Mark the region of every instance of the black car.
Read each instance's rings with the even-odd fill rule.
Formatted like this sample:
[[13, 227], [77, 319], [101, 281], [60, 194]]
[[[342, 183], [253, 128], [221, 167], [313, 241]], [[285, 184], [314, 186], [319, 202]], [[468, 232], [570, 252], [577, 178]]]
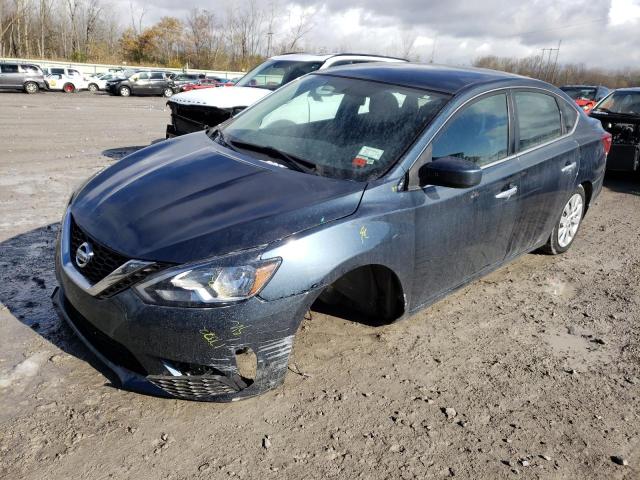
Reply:
[[612, 145], [608, 156], [607, 165], [607, 170], [632, 171], [636, 172], [640, 171], [640, 87], [615, 90], [596, 105], [590, 113], [591, 117], [600, 121], [604, 129], [610, 133]]
[[30, 94], [36, 93], [41, 89], [47, 89], [43, 73], [39, 66], [31, 64], [17, 63], [0, 63], [0, 90], [18, 90]]
[[165, 97], [171, 97], [176, 91], [175, 83], [167, 77], [165, 72], [157, 71], [136, 71], [134, 72], [126, 72], [128, 76], [111, 80], [106, 83], [105, 90], [111, 94], [126, 97], [133, 95], [161, 95]]
[[[380, 326], [415, 313], [462, 286], [537, 248], [554, 255], [568, 251], [576, 237], [585, 213], [602, 189], [609, 135], [557, 88], [540, 81], [494, 71], [399, 63], [339, 67], [310, 74], [275, 91], [219, 127], [157, 143], [136, 152], [97, 175], [72, 195], [65, 213], [57, 248], [56, 273], [60, 287], [53, 293], [56, 308], [88, 346], [120, 377], [123, 387], [155, 394], [196, 400], [233, 401], [262, 393], [283, 383], [296, 332], [309, 309], [325, 310]], [[328, 358], [327, 369], [340, 369]]]

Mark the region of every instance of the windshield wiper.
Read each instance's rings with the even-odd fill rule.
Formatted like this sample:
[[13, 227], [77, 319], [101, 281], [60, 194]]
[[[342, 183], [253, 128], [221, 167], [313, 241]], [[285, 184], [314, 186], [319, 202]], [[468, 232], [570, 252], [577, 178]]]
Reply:
[[294, 170], [306, 173], [315, 173], [316, 167], [314, 163], [308, 161], [282, 151], [272, 146], [264, 145], [260, 145], [229, 139], [228, 142], [232, 145], [240, 148], [254, 151], [265, 154], [269, 156], [278, 158], [284, 165]]
[[212, 128], [208, 133], [211, 138], [215, 134], [217, 134], [216, 141], [217, 139], [217, 143], [234, 151], [237, 151], [233, 146], [231, 141], [228, 140], [220, 128]]

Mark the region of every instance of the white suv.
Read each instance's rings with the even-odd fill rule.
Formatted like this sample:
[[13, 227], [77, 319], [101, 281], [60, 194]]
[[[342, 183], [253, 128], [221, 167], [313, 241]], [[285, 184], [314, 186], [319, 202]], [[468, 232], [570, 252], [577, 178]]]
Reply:
[[84, 90], [88, 88], [88, 82], [78, 70], [70, 68], [49, 67], [44, 69], [45, 75], [45, 81], [50, 90], [60, 90], [66, 93], [72, 93], [80, 90]]
[[166, 138], [197, 131], [219, 124], [267, 95], [272, 91], [301, 76], [314, 71], [345, 65], [374, 62], [407, 62], [404, 59], [372, 55], [342, 54], [317, 55], [313, 54], [286, 54], [273, 57], [256, 67], [239, 80], [235, 85], [228, 88], [217, 88], [193, 90], [174, 95], [168, 102], [171, 112], [171, 124], [167, 125]]

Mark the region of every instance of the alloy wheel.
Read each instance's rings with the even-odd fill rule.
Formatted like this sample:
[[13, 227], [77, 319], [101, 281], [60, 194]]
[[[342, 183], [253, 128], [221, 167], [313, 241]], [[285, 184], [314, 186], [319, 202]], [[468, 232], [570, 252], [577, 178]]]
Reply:
[[558, 245], [563, 248], [568, 246], [572, 241], [576, 234], [583, 216], [584, 204], [581, 194], [575, 193], [568, 201], [565, 206], [562, 213], [558, 229]]

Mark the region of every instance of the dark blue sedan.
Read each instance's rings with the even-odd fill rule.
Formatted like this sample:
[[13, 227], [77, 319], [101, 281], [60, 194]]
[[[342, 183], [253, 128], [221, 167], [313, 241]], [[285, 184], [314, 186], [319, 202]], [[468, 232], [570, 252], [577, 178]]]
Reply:
[[379, 325], [407, 316], [523, 254], [539, 249], [552, 254], [564, 253], [573, 244], [585, 213], [601, 190], [610, 135], [581, 112], [567, 95], [547, 83], [493, 71], [398, 63], [351, 66], [312, 73], [285, 86], [217, 128], [158, 143], [134, 153], [88, 181], [70, 198], [59, 240], [56, 269], [60, 287], [53, 295], [56, 308], [88, 346], [118, 375], [124, 387], [153, 394], [199, 400], [230, 401], [262, 393], [283, 383], [295, 334], [307, 310], [316, 309]]

